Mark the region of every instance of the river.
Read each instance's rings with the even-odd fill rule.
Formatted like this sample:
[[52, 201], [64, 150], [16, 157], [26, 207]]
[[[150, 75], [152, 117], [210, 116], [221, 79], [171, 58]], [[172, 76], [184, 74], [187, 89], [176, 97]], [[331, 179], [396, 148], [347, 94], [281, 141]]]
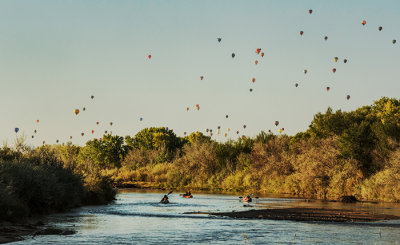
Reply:
[[236, 219], [216, 217], [204, 214], [189, 214], [195, 212], [236, 211], [271, 207], [318, 206], [340, 208], [366, 209], [372, 211], [400, 216], [400, 206], [396, 204], [375, 204], [369, 203], [347, 204], [327, 202], [307, 202], [297, 199], [262, 197], [254, 200], [250, 207], [245, 207], [238, 197], [233, 195], [211, 194], [194, 194], [194, 198], [190, 199], [183, 198], [176, 193], [169, 194], [170, 204], [159, 204], [164, 193], [125, 190], [119, 193], [115, 202], [108, 205], [83, 207], [67, 213], [48, 215], [48, 224], [54, 227], [72, 229], [77, 231], [75, 235], [61, 236], [51, 235], [30, 237], [25, 240], [14, 244], [155, 244], [299, 244], [400, 244], [400, 221], [385, 221], [373, 223], [340, 223], [257, 220]]

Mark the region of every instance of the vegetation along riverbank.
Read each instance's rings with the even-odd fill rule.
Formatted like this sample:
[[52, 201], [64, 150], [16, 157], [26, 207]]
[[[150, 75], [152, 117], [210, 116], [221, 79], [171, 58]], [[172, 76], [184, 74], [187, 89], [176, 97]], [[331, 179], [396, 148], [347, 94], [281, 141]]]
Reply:
[[398, 99], [382, 98], [369, 106], [365, 106], [349, 112], [335, 111], [329, 108], [325, 113], [316, 114], [308, 129], [293, 136], [281, 134], [276, 136], [270, 132], [261, 132], [253, 138], [244, 136], [224, 142], [217, 142], [201, 132], [196, 132], [184, 137], [177, 137], [172, 129], [164, 127], [145, 128], [133, 136], [104, 135], [101, 139], [90, 140], [83, 146], [68, 144], [45, 145], [35, 148], [27, 147], [22, 139], [17, 139], [13, 148], [5, 146], [0, 150], [0, 220], [11, 220], [38, 214], [61, 211], [87, 204], [107, 203], [114, 198], [115, 192], [112, 186], [136, 185], [140, 187], [147, 185], [160, 188], [191, 188], [220, 191], [232, 191], [283, 194], [288, 194], [293, 196], [340, 200], [342, 196], [354, 196], [360, 200], [400, 201], [400, 103]]

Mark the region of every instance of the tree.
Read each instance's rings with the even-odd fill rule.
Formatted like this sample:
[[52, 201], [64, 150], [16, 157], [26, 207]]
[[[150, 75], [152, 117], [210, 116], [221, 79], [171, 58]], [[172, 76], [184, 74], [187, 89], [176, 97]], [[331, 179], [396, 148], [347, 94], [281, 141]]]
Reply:
[[84, 147], [80, 150], [78, 158], [80, 163], [84, 163], [88, 161], [99, 167], [103, 168], [107, 168], [120, 167], [123, 160], [127, 152], [128, 148], [124, 143], [123, 137], [117, 136], [113, 136], [109, 134], [108, 135], [104, 135], [102, 140], [95, 139], [88, 141]]
[[152, 127], [150, 128], [146, 128], [137, 133], [134, 137], [126, 136], [125, 139], [128, 146], [132, 149], [147, 149], [145, 150], [159, 149], [165, 147], [169, 151], [174, 153], [177, 149], [182, 147], [182, 140], [178, 137], [177, 137], [173, 131], [165, 127]]

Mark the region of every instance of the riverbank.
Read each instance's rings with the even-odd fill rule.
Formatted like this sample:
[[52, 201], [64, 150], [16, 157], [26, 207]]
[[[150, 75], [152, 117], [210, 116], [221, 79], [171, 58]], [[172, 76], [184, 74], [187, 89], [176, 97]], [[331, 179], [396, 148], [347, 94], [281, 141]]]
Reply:
[[47, 226], [43, 220], [39, 219], [30, 219], [24, 222], [15, 223], [9, 222], [0, 222], [0, 244], [8, 243], [13, 242], [25, 240], [28, 237], [34, 237], [38, 235], [71, 235], [76, 233], [76, 230], [66, 229], [61, 229]]
[[318, 208], [294, 207], [296, 208], [263, 209], [261, 210], [253, 210], [236, 212], [208, 213], [211, 215], [235, 218], [254, 219], [288, 220], [295, 221], [313, 221], [336, 222], [373, 222], [387, 220], [400, 220], [400, 216], [381, 214], [377, 214], [365, 211], [358, 210], [340, 209]]

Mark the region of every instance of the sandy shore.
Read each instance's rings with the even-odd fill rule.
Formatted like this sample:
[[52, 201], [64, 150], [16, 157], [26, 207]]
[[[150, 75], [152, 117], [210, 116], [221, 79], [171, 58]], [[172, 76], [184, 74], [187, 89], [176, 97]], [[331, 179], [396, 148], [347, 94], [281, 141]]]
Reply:
[[262, 219], [281, 220], [306, 221], [316, 221], [339, 222], [370, 222], [386, 220], [400, 220], [400, 217], [392, 215], [379, 214], [375, 214], [364, 211], [356, 210], [337, 209], [319, 208], [314, 208], [296, 207], [294, 208], [271, 209], [253, 210], [236, 212], [214, 213], [208, 213], [212, 215], [236, 218]]

